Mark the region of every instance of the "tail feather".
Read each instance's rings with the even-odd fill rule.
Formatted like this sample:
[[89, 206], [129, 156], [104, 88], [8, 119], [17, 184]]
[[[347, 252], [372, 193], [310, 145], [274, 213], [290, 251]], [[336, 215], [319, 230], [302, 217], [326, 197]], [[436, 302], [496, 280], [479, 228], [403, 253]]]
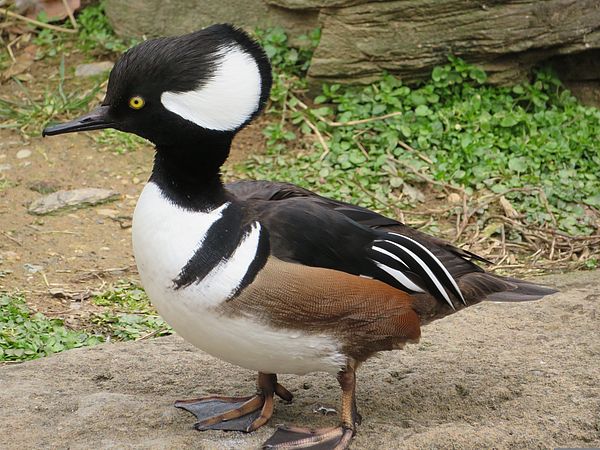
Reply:
[[485, 300], [487, 301], [508, 302], [517, 302], [537, 300], [549, 295], [559, 292], [557, 289], [541, 285], [536, 284], [526, 281], [513, 278], [504, 278], [505, 281], [515, 286], [515, 289], [495, 293], [487, 296]]
[[459, 285], [466, 297], [474, 303], [481, 301], [512, 302], [519, 302], [537, 300], [545, 296], [558, 292], [556, 289], [536, 284], [531, 282], [508, 277], [502, 277], [487, 273], [478, 272], [466, 274], [460, 278]]

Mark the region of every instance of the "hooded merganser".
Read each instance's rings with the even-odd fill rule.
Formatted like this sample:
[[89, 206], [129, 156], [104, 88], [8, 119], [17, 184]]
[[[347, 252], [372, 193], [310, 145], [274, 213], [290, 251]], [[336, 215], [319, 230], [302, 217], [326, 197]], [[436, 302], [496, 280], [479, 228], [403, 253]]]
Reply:
[[271, 448], [347, 448], [360, 421], [355, 402], [355, 372], [361, 363], [377, 352], [401, 348], [406, 343], [418, 340], [421, 326], [483, 300], [510, 301], [535, 300], [556, 291], [524, 281], [488, 274], [471, 261], [483, 259], [362, 207], [331, 200], [290, 184], [261, 181], [245, 181], [223, 185], [219, 174], [235, 134], [257, 116], [267, 101], [272, 81], [270, 65], [263, 50], [244, 32], [229, 25], [216, 25], [184, 36], [148, 40], [125, 52], [112, 70], [105, 99], [96, 110], [76, 120], [44, 129], [43, 135], [110, 128], [137, 134], [153, 142], [157, 148], [152, 174], [139, 199], [133, 220], [133, 248], [142, 284], [159, 313], [187, 341], [218, 358], [258, 372], [258, 393], [248, 398], [212, 397], [175, 402], [197, 416], [196, 429], [253, 431], [266, 423], [272, 415], [274, 394], [288, 401], [293, 397], [277, 380], [277, 373], [329, 372], [337, 376], [342, 390], [341, 426], [329, 429], [279, 428], [264, 446]]

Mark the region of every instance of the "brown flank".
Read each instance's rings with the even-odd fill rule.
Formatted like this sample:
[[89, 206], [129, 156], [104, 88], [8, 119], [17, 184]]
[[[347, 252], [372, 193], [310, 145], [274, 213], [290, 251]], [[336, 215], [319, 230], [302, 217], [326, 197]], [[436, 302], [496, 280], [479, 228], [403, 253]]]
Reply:
[[343, 353], [359, 361], [364, 361], [375, 352], [400, 348], [404, 343], [417, 340], [420, 336], [420, 319], [413, 307], [414, 297], [377, 280], [357, 276], [334, 270], [294, 264], [270, 257], [254, 281], [236, 297], [218, 307], [227, 315], [245, 315], [274, 327], [289, 330], [299, 330], [311, 333], [328, 335], [341, 340]]

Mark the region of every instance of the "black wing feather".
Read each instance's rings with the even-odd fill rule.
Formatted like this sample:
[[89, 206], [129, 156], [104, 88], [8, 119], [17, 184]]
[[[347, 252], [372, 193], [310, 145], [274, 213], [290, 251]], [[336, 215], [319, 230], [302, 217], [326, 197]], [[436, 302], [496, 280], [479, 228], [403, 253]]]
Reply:
[[[504, 278], [487, 273], [472, 261], [491, 262], [468, 251], [460, 249], [440, 239], [424, 234], [397, 221], [361, 207], [326, 198], [292, 184], [266, 181], [239, 181], [225, 186], [233, 195], [242, 201], [249, 217], [258, 218], [270, 232], [272, 254], [281, 259], [311, 266], [330, 268], [353, 274], [370, 276], [407, 292], [428, 292], [438, 300], [455, 308], [453, 300], [472, 303], [487, 299], [499, 301], [520, 301], [536, 299], [557, 291], [520, 280]], [[375, 251], [372, 246], [379, 246], [392, 255]]]

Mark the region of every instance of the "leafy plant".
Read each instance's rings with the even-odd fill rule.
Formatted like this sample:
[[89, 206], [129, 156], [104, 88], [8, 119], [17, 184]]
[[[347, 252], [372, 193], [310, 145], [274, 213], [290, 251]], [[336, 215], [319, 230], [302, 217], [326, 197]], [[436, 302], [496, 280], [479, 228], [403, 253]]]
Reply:
[[131, 281], [121, 280], [105, 292], [94, 297], [92, 301], [95, 305], [106, 307], [107, 311], [94, 314], [91, 320], [99, 329], [102, 333], [118, 340], [132, 340], [147, 336], [161, 336], [171, 334], [173, 330], [156, 313], [143, 289]]
[[283, 72], [289, 75], [304, 76], [309, 67], [313, 52], [320, 40], [320, 29], [315, 29], [307, 35], [298, 36], [295, 45], [290, 45], [287, 34], [282, 28], [277, 27], [266, 30], [256, 30], [254, 34], [256, 38], [260, 43], [272, 64], [279, 72]]
[[71, 330], [64, 326], [63, 321], [58, 319], [49, 319], [38, 313], [32, 314], [27, 307], [22, 296], [16, 295], [0, 294], [0, 361], [20, 361], [34, 359], [74, 348], [95, 345], [103, 341], [102, 336]]
[[77, 46], [80, 50], [89, 54], [106, 54], [119, 53], [123, 52], [136, 43], [136, 40], [125, 40], [117, 37], [108, 20], [105, 13], [105, 1], [103, 0], [98, 3], [86, 7], [77, 15], [77, 21], [80, 27], [80, 31], [77, 38]]
[[[36, 59], [41, 59], [46, 56], [53, 57], [62, 54], [65, 50], [65, 45], [72, 37], [68, 36], [64, 33], [57, 32], [47, 28], [36, 30], [36, 34], [32, 42], [38, 47], [37, 52]], [[37, 20], [44, 23], [48, 23], [48, 17], [44, 10], [37, 15]], [[70, 21], [63, 26], [70, 28], [71, 26]]]
[[[105, 14], [105, 1], [103, 0], [95, 4], [90, 5], [82, 9], [77, 15], [76, 20], [80, 31], [74, 35], [68, 35], [48, 29], [40, 29], [33, 41], [39, 48], [38, 59], [47, 56], [53, 57], [62, 54], [68, 46], [74, 43], [77, 49], [89, 55], [109, 55], [123, 52], [136, 43], [136, 39], [127, 40], [117, 37]], [[47, 22], [48, 18], [42, 11], [37, 18], [40, 22]], [[71, 23], [67, 20], [62, 26], [70, 29]]]
[[155, 313], [144, 290], [139, 286], [133, 282], [128, 280], [120, 280], [112, 286], [106, 291], [93, 297], [92, 303], [98, 306], [106, 306], [119, 311], [146, 314], [151, 313]]
[[313, 105], [305, 105], [294, 86], [285, 81], [296, 76], [280, 54], [275, 61], [284, 61], [276, 69], [285, 92], [273, 91], [271, 113], [283, 116], [280, 122], [265, 128], [268, 144], [267, 155], [251, 158], [242, 169], [251, 177], [290, 181], [339, 199], [354, 202], [393, 214], [393, 207], [408, 207], [414, 202], [403, 195], [401, 187], [406, 183], [422, 182], [423, 176], [464, 188], [467, 193], [504, 193], [528, 223], [541, 225], [554, 220], [557, 228], [570, 234], [591, 234], [597, 225], [587, 209], [600, 207], [600, 142], [600, 110], [580, 105], [552, 73], [543, 70], [536, 73], [534, 80], [511, 87], [498, 87], [485, 84], [486, 72], [451, 56], [449, 64], [434, 69], [429, 81], [415, 87], [406, 86], [397, 78], [387, 74], [371, 85], [359, 87], [325, 85]]
[[91, 322], [99, 327], [103, 334], [110, 336], [110, 338], [120, 341], [134, 340], [150, 336], [163, 336], [172, 334], [172, 330], [163, 319], [157, 316], [134, 314], [117, 314], [107, 312], [103, 313], [96, 313], [91, 318]]

